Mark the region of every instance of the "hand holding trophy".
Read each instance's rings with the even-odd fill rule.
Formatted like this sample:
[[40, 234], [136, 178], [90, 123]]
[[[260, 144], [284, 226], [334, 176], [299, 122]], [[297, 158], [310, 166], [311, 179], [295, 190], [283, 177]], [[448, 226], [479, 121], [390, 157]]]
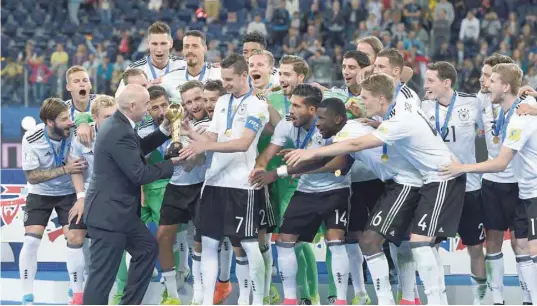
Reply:
[[170, 123], [171, 141], [165, 153], [165, 159], [167, 160], [171, 158], [179, 156], [179, 152], [183, 146], [181, 142], [181, 127], [182, 121], [184, 114], [183, 107], [179, 104], [174, 104], [170, 105], [165, 115]]

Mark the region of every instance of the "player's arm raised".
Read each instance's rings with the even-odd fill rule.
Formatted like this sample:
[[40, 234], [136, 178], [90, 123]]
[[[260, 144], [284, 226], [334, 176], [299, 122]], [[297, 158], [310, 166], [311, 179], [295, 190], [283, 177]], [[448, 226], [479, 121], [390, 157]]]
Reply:
[[274, 134], [274, 132], [275, 128], [280, 121], [281, 117], [277, 110], [269, 103], [268, 106], [269, 117], [269, 121], [265, 126], [263, 130], [262, 134], [265, 135], [269, 136]]

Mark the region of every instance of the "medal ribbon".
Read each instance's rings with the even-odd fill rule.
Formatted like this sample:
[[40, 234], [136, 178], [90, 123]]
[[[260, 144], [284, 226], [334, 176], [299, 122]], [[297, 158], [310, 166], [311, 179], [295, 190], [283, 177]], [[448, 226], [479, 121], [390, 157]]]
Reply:
[[[151, 64], [151, 59], [150, 55], [148, 55], [147, 60], [153, 79], [151, 80], [157, 79], [158, 77], [152, 63]], [[166, 66], [165, 74], [167, 74], [169, 72], [170, 64], [168, 60], [168, 64]]]
[[[207, 64], [205, 62], [203, 66], [203, 67], [199, 75], [199, 78], [195, 78], [198, 79], [196, 80], [203, 81], [204, 76], [206, 71]], [[188, 82], [190, 80], [189, 76], [188, 69], [185, 69], [185, 78]]]
[[66, 139], [62, 137], [62, 139], [60, 143], [60, 150], [59, 155], [56, 149], [56, 146], [52, 143], [45, 127], [44, 130], [44, 136], [46, 140], [51, 148], [53, 152], [54, 157], [56, 166], [59, 167], [63, 165], [63, 161], [65, 153], [66, 145]]
[[444, 123], [443, 123], [442, 127], [440, 127], [440, 123], [439, 108], [440, 103], [438, 101], [436, 102], [435, 111], [436, 125], [436, 129], [440, 134], [443, 140], [447, 135], [448, 125], [454, 106], [457, 95], [455, 91], [452, 96], [450, 104], [448, 108]]
[[[388, 109], [386, 114], [384, 115], [383, 120], [384, 121], [388, 119], [392, 111], [395, 106], [395, 102], [391, 104], [390, 105]], [[385, 143], [383, 146], [383, 156], [387, 156], [387, 146]]]
[[[507, 127], [512, 116], [514, 112], [514, 111], [520, 102], [520, 98], [517, 98], [512, 105], [509, 110], [507, 114], [507, 117], [502, 123], [501, 131], [502, 135], [501, 134], [502, 138], [501, 137], [502, 142], [502, 144], [506, 136], [506, 133]], [[502, 110], [502, 116], [503, 114], [503, 108]]]
[[300, 132], [302, 128], [300, 127], [298, 127], [298, 131], [297, 136], [295, 143], [297, 149], [304, 149], [307, 145], [313, 134], [316, 128], [316, 125], [317, 117], [315, 117], [311, 127], [310, 128], [301, 144], [300, 141]]
[[233, 99], [234, 98], [233, 94], [230, 95], [230, 99], [228, 104], [227, 117], [227, 127], [226, 131], [231, 130], [232, 126], [233, 120], [238, 110], [246, 98], [247, 98], [252, 94], [253, 90], [252, 88], [247, 92], [249, 93], [245, 94], [233, 112], [232, 113]]

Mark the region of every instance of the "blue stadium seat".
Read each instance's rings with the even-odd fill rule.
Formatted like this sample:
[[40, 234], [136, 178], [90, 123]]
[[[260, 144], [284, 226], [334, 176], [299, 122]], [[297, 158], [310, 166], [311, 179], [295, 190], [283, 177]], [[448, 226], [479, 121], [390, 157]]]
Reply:
[[207, 25], [207, 33], [211, 33], [209, 34], [214, 35], [216, 33], [221, 34], [222, 29], [222, 25], [214, 23], [212, 23]]
[[202, 22], [197, 22], [189, 24], [189, 29], [191, 30], [195, 30], [202, 31], [204, 27], [204, 23]]
[[186, 23], [190, 23], [192, 19], [192, 15], [193, 15], [191, 11], [183, 10], [182, 10], [178, 12], [177, 17], [182, 21]]
[[195, 0], [186, 0], [185, 8], [195, 11], [198, 7], [199, 9], [199, 2], [201, 1]]

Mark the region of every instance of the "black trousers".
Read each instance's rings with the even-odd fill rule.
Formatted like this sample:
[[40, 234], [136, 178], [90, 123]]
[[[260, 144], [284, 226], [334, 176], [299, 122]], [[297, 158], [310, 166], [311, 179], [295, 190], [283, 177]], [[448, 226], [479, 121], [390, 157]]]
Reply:
[[88, 226], [88, 234], [92, 241], [90, 248], [91, 263], [89, 269], [89, 274], [84, 291], [84, 305], [107, 305], [109, 294], [112, 288], [125, 250], [132, 256], [131, 262], [128, 273], [127, 283], [120, 304], [125, 305], [140, 305], [151, 280], [153, 270], [155, 266], [158, 254], [158, 245], [156, 240], [145, 226], [140, 219], [132, 221], [133, 227], [127, 233], [119, 232], [113, 232], [90, 226]]

